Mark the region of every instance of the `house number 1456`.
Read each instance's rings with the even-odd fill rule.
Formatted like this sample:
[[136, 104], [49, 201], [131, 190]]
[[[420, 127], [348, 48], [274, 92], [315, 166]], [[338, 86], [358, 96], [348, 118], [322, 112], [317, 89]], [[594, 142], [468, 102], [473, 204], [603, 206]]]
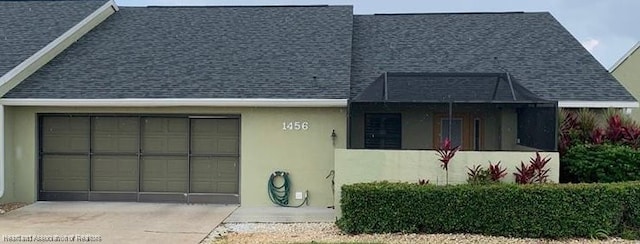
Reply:
[[294, 121], [291, 121], [287, 122], [283, 122], [282, 125], [282, 129], [286, 131], [287, 130], [297, 130], [295, 131], [304, 130], [308, 130], [309, 128], [309, 124], [308, 122]]

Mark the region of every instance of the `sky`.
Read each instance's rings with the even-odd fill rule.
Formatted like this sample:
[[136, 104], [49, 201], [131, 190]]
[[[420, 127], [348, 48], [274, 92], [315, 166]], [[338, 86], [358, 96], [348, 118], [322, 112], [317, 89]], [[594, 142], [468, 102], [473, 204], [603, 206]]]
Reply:
[[353, 5], [355, 14], [394, 13], [421, 13], [444, 12], [492, 12], [515, 11], [537, 12], [542, 11], [549, 12], [582, 43], [584, 47], [592, 53], [604, 67], [608, 69], [640, 40], [640, 0], [397, 0], [393, 1], [373, 0], [350, 1], [342, 0], [281, 0], [277, 1], [271, 0], [222, 0], [218, 1], [208, 0], [115, 0], [119, 6], [176, 5], [306, 5], [328, 4], [333, 5]]

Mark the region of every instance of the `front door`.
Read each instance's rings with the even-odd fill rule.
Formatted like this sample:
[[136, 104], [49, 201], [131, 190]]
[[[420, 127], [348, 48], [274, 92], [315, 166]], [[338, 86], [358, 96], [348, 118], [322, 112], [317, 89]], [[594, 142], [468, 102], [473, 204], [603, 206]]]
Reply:
[[480, 118], [463, 114], [454, 114], [450, 119], [448, 115], [443, 114], [435, 116], [433, 137], [434, 148], [443, 143], [444, 139], [449, 138], [453, 146], [460, 146], [460, 150], [481, 150], [481, 129]]

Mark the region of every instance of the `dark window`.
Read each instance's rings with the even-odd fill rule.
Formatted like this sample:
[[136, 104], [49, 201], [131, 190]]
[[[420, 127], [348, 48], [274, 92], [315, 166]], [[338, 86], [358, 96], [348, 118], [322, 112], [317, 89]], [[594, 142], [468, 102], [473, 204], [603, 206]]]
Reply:
[[395, 113], [381, 113], [379, 114], [365, 114], [365, 149], [401, 149], [401, 114]]

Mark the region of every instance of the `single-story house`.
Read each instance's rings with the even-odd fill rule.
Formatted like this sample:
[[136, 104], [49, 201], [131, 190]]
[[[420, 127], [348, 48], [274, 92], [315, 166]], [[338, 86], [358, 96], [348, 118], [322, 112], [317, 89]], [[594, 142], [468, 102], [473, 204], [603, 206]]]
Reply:
[[[640, 42], [637, 42], [632, 48], [615, 63], [609, 70], [612, 75], [633, 95], [636, 100], [640, 98]], [[628, 109], [628, 111], [632, 118], [636, 121], [640, 121], [640, 110], [636, 108]]]
[[[240, 203], [244, 206], [271, 206], [266, 187], [271, 173], [281, 170], [289, 172], [293, 192], [305, 192], [310, 206], [335, 205], [330, 171], [343, 178], [343, 159], [354, 155], [374, 162], [387, 152], [397, 159], [408, 155], [422, 161], [446, 137], [465, 151], [469, 161], [515, 152], [556, 151], [558, 107], [637, 108], [637, 102], [551, 14], [543, 12], [396, 14], [355, 15], [351, 6], [225, 6], [187, 7], [117, 7], [114, 2], [55, 2], [0, 2], [0, 16], [6, 24], [0, 32], [0, 134], [0, 201], [66, 200]], [[352, 169], [360, 174], [383, 174], [365, 166]], [[399, 169], [410, 169], [403, 164], [390, 166]]]

